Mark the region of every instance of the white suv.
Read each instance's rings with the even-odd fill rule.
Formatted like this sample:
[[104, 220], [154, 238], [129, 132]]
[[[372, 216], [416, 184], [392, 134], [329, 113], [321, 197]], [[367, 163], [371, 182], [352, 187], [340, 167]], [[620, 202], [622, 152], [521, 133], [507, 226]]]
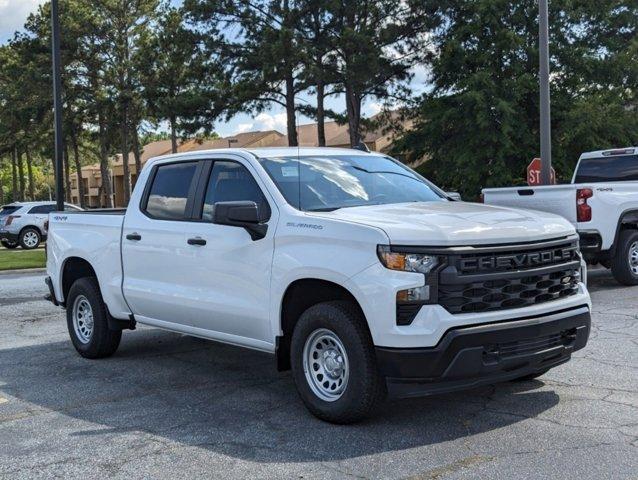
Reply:
[[[4, 247], [12, 249], [20, 246], [24, 249], [34, 249], [38, 247], [42, 241], [46, 241], [47, 233], [46, 223], [48, 219], [48, 214], [56, 210], [56, 206], [55, 202], [16, 202], [2, 207], [0, 211], [0, 242]], [[65, 211], [81, 211], [82, 209], [70, 204], [65, 204]]]

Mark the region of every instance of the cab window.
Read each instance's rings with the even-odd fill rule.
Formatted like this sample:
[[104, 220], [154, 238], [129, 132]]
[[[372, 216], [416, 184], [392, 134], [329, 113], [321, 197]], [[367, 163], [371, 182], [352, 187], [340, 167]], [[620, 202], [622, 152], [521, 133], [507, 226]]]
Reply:
[[216, 202], [243, 201], [253, 201], [258, 205], [262, 222], [270, 218], [270, 208], [259, 186], [249, 171], [242, 165], [236, 162], [228, 161], [215, 161], [212, 168], [209, 179], [203, 204], [201, 215], [202, 220], [213, 222], [214, 216], [214, 207]]
[[184, 220], [187, 214], [186, 209], [195, 174], [197, 167], [197, 162], [181, 162], [179, 163], [160, 165], [156, 169], [148, 195], [145, 207], [142, 209], [152, 218], [164, 220]]

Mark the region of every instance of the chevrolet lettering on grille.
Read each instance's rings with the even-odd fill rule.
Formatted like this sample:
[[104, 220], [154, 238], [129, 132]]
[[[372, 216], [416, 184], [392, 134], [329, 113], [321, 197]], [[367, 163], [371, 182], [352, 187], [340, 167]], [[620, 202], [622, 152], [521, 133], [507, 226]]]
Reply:
[[459, 267], [462, 272], [467, 273], [484, 271], [521, 269], [552, 264], [557, 264], [570, 261], [576, 258], [577, 254], [577, 246], [542, 251], [514, 254], [463, 258], [459, 259]]

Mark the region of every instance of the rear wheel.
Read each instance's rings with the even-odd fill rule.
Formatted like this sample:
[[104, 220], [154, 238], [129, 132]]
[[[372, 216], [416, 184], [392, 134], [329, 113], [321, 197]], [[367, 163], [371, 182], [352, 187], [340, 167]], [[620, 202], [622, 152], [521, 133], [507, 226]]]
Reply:
[[93, 277], [85, 277], [75, 281], [71, 287], [67, 299], [67, 326], [73, 345], [81, 356], [93, 359], [107, 357], [113, 354], [118, 348], [121, 338], [121, 330], [111, 330], [108, 326], [108, 313], [100, 292], [97, 279]]
[[2, 241], [2, 246], [8, 249], [14, 249], [18, 247], [20, 245], [17, 243], [13, 243], [6, 241]]
[[614, 277], [618, 282], [624, 285], [638, 285], [638, 230], [628, 229], [624, 229], [620, 233], [615, 255], [611, 262], [611, 270]]
[[372, 340], [363, 317], [356, 306], [349, 302], [341, 301], [319, 303], [311, 307], [302, 314], [294, 329], [291, 345], [291, 362], [293, 375], [300, 397], [311, 413], [323, 420], [334, 423], [345, 424], [359, 421], [371, 415], [383, 399], [385, 392], [383, 381], [378, 372]]
[[35, 228], [31, 227], [28, 227], [21, 231], [19, 243], [22, 248], [28, 250], [37, 248], [40, 244], [41, 240], [41, 236], [39, 231]]

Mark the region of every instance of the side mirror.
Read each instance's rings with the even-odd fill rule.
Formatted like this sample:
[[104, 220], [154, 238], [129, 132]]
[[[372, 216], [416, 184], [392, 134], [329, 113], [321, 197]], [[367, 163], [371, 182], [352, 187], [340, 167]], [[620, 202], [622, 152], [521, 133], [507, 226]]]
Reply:
[[445, 192], [447, 196], [451, 199], [455, 201], [462, 201], [462, 199], [460, 193], [456, 192]]
[[232, 201], [230, 202], [218, 202], [214, 204], [214, 216], [213, 221], [215, 224], [239, 227], [246, 229], [251, 236], [251, 240], [258, 240], [265, 237], [269, 225], [260, 222], [260, 213], [257, 203], [250, 201]]

